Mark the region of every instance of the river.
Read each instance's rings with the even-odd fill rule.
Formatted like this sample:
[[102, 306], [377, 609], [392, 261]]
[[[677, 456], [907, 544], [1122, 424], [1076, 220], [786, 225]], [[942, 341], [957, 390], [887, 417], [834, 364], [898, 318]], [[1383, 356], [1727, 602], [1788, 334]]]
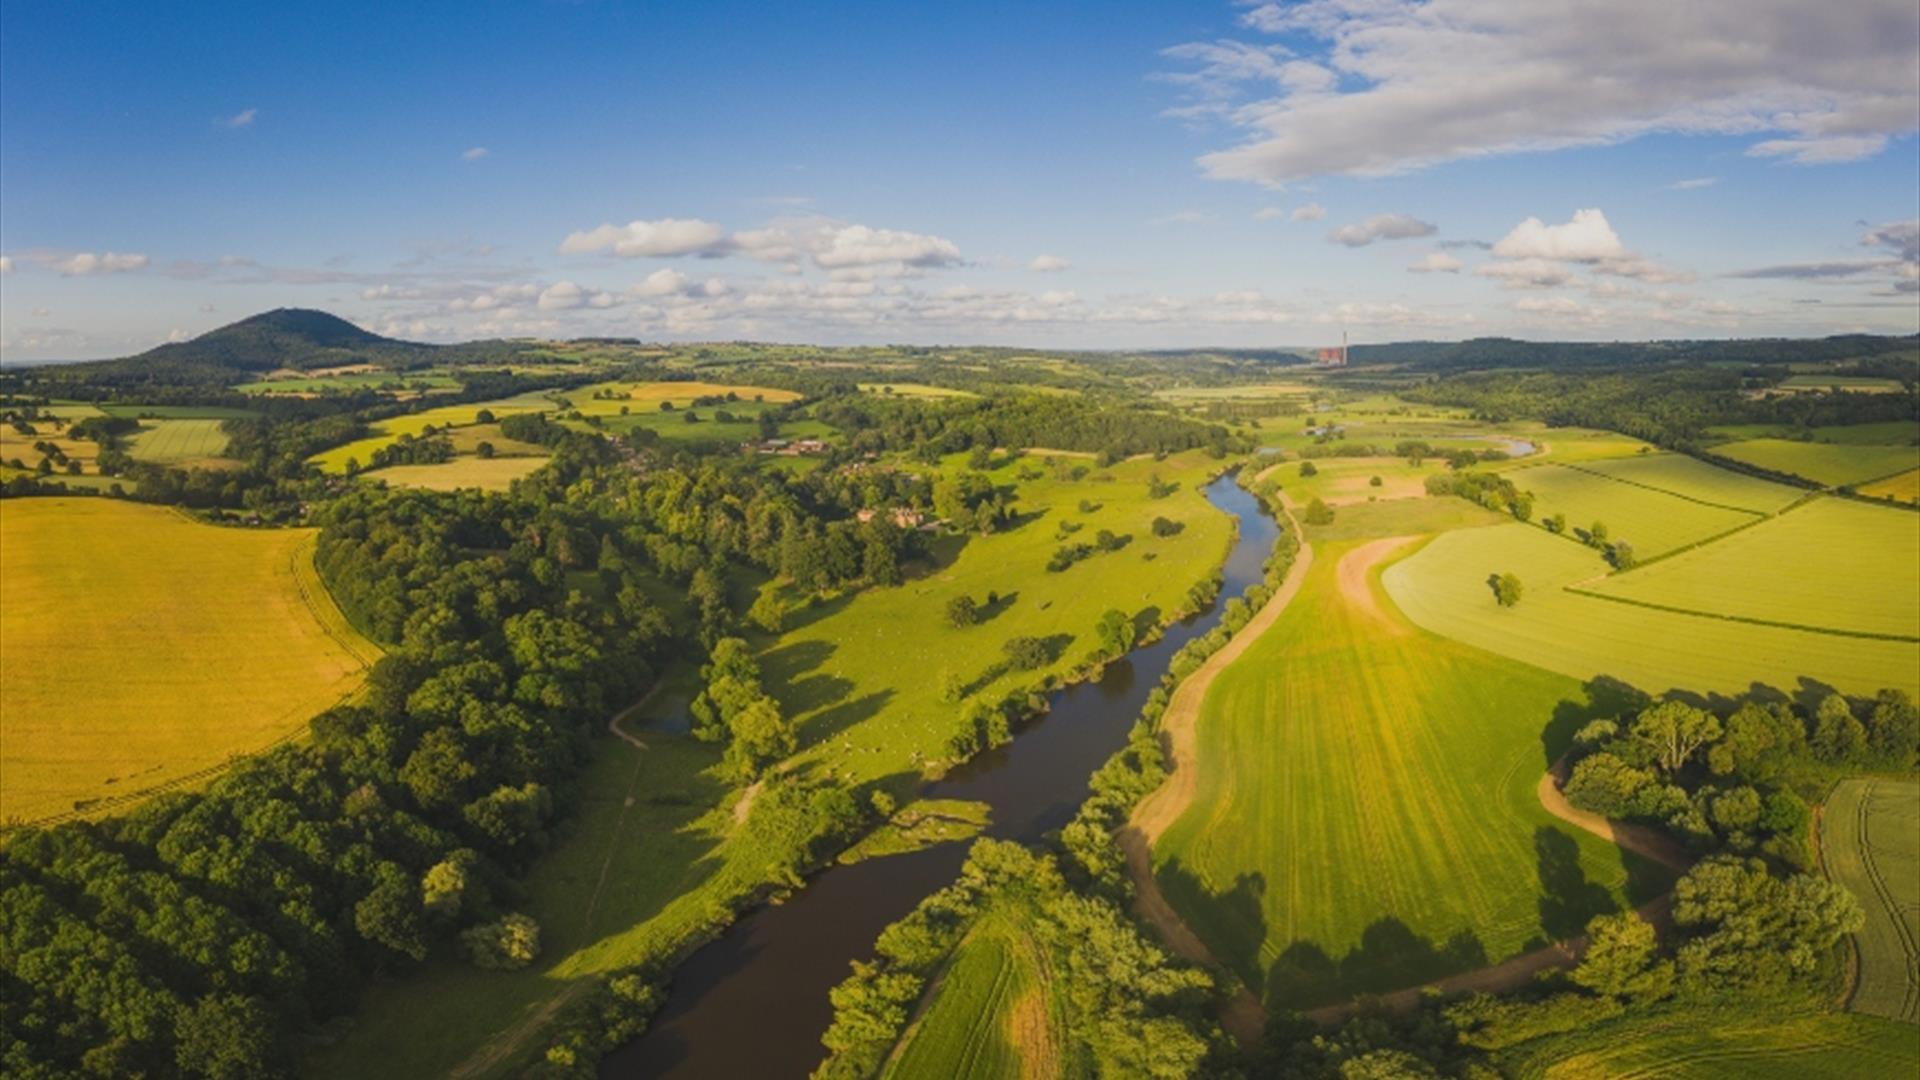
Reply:
[[[825, 869], [786, 902], [756, 909], [690, 957], [676, 970], [667, 1003], [641, 1038], [606, 1057], [599, 1072], [603, 1080], [649, 1077], [698, 1078], [804, 1078], [825, 1055], [819, 1039], [832, 1019], [828, 991], [848, 974], [851, 960], [871, 958], [872, 943], [884, 927], [907, 914], [923, 897], [955, 880], [969, 845], [952, 843]], [[1221, 600], [1210, 611], [1168, 628], [1161, 639], [1108, 666], [1100, 679], [1056, 691], [1046, 717], [1022, 730], [1011, 743], [976, 758], [922, 789], [922, 797], [982, 801], [992, 808], [988, 836], [1031, 844], [1068, 822], [1087, 793], [1087, 779], [1123, 743], [1145, 700], [1182, 644], [1218, 625], [1223, 601], [1262, 579], [1263, 564], [1279, 532], [1275, 523], [1228, 473], [1204, 489], [1209, 502], [1237, 518], [1238, 535], [1224, 567]]]

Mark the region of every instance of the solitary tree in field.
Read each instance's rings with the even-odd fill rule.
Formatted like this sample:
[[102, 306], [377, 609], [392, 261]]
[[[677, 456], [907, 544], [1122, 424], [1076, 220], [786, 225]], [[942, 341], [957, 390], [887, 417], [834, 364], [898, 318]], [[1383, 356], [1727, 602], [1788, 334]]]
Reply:
[[1502, 573], [1496, 577], [1493, 585], [1497, 603], [1503, 607], [1515, 607], [1522, 597], [1522, 584], [1519, 578], [1511, 573]]
[[1312, 525], [1324, 525], [1332, 523], [1334, 519], [1334, 510], [1319, 497], [1315, 497], [1310, 503], [1305, 514], [1305, 521]]
[[949, 623], [958, 629], [971, 626], [978, 622], [978, 606], [970, 596], [963, 595], [954, 598], [947, 603], [946, 612]]
[[1132, 647], [1136, 637], [1136, 628], [1133, 620], [1119, 609], [1110, 609], [1102, 617], [1097, 626], [1097, 633], [1103, 650], [1109, 655], [1118, 657]]
[[1299, 475], [1304, 478], [1309, 478], [1317, 475], [1318, 471], [1317, 466], [1311, 461], [1306, 461], [1301, 464], [1299, 471]]
[[1370, 476], [1369, 485], [1376, 488], [1383, 486], [1383, 478], [1378, 475]]

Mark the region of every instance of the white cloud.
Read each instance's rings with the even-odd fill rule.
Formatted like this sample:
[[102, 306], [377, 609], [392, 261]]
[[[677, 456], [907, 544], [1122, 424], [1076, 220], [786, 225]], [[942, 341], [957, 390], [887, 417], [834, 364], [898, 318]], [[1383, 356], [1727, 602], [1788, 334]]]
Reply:
[[1728, 277], [1750, 279], [1779, 279], [1844, 283], [1864, 277], [1893, 275], [1892, 291], [1901, 294], [1920, 292], [1920, 218], [1872, 226], [1857, 240], [1860, 247], [1885, 249], [1888, 254], [1880, 257], [1830, 260], [1767, 266], [1731, 272]]
[[1508, 288], [1554, 288], [1573, 281], [1573, 271], [1560, 263], [1538, 258], [1526, 258], [1485, 263], [1475, 269], [1474, 274], [1499, 280]]
[[679, 294], [685, 287], [687, 278], [678, 271], [663, 268], [652, 273], [641, 282], [637, 283], [628, 289], [631, 294], [638, 297], [657, 297]]
[[1719, 177], [1702, 177], [1696, 178], [1683, 179], [1667, 185], [1670, 190], [1695, 190], [1715, 186], [1719, 181]]
[[478, 160], [489, 156], [490, 152], [488, 148], [483, 146], [474, 146], [462, 152], [461, 156], [463, 160], [470, 161]]
[[1458, 259], [1443, 252], [1432, 252], [1407, 267], [1408, 271], [1415, 273], [1458, 273], [1464, 264]]
[[235, 114], [221, 119], [218, 123], [230, 128], [241, 128], [251, 126], [257, 117], [258, 112], [256, 108], [249, 107]]
[[1067, 258], [1047, 254], [1043, 254], [1034, 258], [1029, 265], [1029, 269], [1036, 272], [1059, 272], [1070, 268], [1072, 264]]
[[147, 255], [110, 252], [97, 253], [85, 252], [40, 252], [28, 257], [66, 277], [91, 276], [136, 271], [148, 266]]
[[1737, 3], [1674, 3], [1670, 0], [1614, 0], [1608, 3], [1542, 3], [1537, 0], [1305, 0], [1263, 3], [1242, 17], [1256, 31], [1286, 35], [1288, 45], [1319, 50], [1328, 78], [1283, 78], [1284, 49], [1229, 41], [1177, 47], [1170, 55], [1198, 66], [1170, 80], [1246, 134], [1243, 142], [1200, 158], [1214, 177], [1278, 184], [1329, 174], [1382, 175], [1473, 157], [1615, 143], [1655, 133], [1763, 136], [1748, 152], [1803, 164], [1855, 160], [1920, 127], [1920, 7], [1907, 0], [1862, 0], [1811, 6], [1800, 0], [1743, 0]]
[[1528, 217], [1491, 248], [1494, 255], [1503, 258], [1529, 258], [1589, 262], [1624, 256], [1627, 250], [1600, 209], [1575, 210], [1571, 220], [1564, 224], [1548, 226], [1536, 217]]
[[1328, 211], [1318, 203], [1307, 203], [1293, 210], [1290, 216], [1292, 221], [1313, 221], [1323, 219]]
[[1373, 216], [1360, 223], [1348, 225], [1334, 230], [1328, 234], [1328, 240], [1350, 247], [1366, 246], [1380, 240], [1408, 239], [1431, 235], [1437, 231], [1436, 226], [1401, 213], [1386, 213]]
[[906, 266], [927, 267], [956, 265], [961, 261], [959, 249], [952, 242], [940, 237], [896, 230], [876, 229], [861, 225], [849, 225], [832, 231], [823, 247], [815, 250], [814, 262], [823, 268], [878, 265], [896, 263]]
[[536, 303], [537, 308], [544, 311], [565, 310], [583, 307], [599, 308], [603, 309], [615, 306], [620, 301], [612, 293], [586, 289], [571, 281], [560, 281], [538, 292]]
[[653, 221], [636, 220], [624, 225], [604, 224], [596, 228], [571, 233], [561, 243], [559, 251], [564, 254], [584, 254], [607, 252], [624, 257], [669, 257], [693, 254], [713, 254], [722, 250], [726, 232], [717, 224], [697, 219], [666, 218]]
[[194, 335], [183, 329], [175, 327], [171, 329], [165, 339], [167, 343], [180, 343], [190, 340]]
[[7, 275], [12, 273], [14, 269], [13, 259], [9, 256], [0, 255], [0, 275]]

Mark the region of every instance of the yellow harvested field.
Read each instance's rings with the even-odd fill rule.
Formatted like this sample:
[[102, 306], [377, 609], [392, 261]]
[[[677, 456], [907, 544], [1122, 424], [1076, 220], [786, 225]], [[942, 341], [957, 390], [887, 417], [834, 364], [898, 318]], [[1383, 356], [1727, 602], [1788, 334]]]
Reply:
[[506, 491], [514, 481], [532, 473], [548, 463], [545, 457], [520, 456], [491, 458], [463, 457], [443, 463], [393, 466], [361, 474], [364, 478], [383, 481], [393, 486], [443, 491], [474, 489], [489, 491]]
[[1863, 486], [1858, 489], [1859, 494], [1872, 498], [1889, 499], [1900, 503], [1913, 504], [1920, 503], [1920, 470], [1913, 470], [1896, 476]]
[[618, 382], [595, 384], [564, 393], [571, 406], [585, 416], [617, 416], [623, 406], [631, 412], [657, 411], [663, 403], [670, 403], [681, 409], [701, 397], [725, 397], [732, 393], [742, 402], [760, 401], [776, 404], [798, 400], [803, 396], [795, 391], [739, 384], [712, 383], [700, 381], [639, 382]]
[[13, 824], [108, 810], [164, 787], [195, 782], [231, 760], [303, 733], [308, 719], [354, 691], [379, 650], [352, 630], [321, 584], [313, 564], [315, 530], [239, 530], [201, 524], [171, 510], [102, 498], [31, 498], [0, 503], [0, 701], [0, 821]]

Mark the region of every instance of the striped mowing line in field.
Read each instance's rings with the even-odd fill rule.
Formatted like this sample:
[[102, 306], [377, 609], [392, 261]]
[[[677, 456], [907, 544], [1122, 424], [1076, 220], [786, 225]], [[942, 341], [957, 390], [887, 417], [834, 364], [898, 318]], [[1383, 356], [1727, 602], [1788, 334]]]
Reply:
[[1854, 777], [1837, 785], [1822, 816], [1822, 852], [1829, 874], [1856, 894], [1867, 914], [1867, 923], [1855, 939], [1859, 955], [1859, 977], [1849, 1005], [1856, 1011], [1913, 1023], [1920, 1022], [1920, 873], [1920, 781]]

